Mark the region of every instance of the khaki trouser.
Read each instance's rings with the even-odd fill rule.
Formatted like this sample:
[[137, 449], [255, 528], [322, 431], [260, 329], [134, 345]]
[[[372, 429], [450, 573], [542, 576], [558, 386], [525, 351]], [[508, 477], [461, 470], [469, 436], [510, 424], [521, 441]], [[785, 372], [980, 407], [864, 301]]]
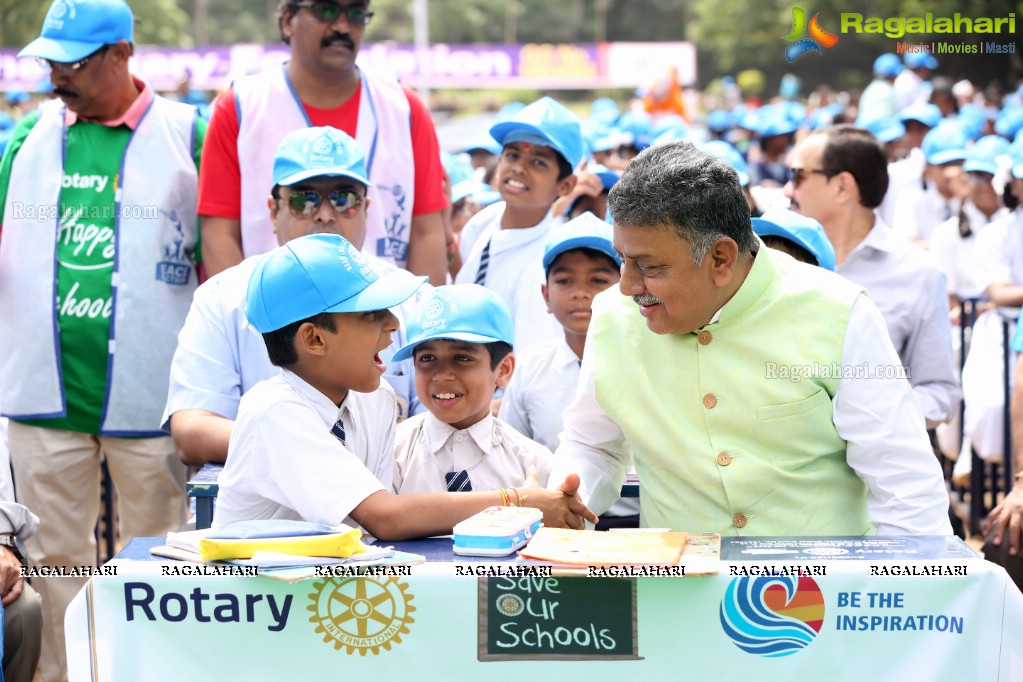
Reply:
[[[30, 426], [10, 421], [8, 437], [18, 500], [41, 518], [39, 528], [26, 544], [32, 562], [39, 566], [94, 565], [96, 561], [95, 527], [100, 509], [101, 451], [105, 456], [117, 492], [121, 537], [163, 536], [168, 530], [176, 530], [185, 520], [185, 467], [180, 463], [170, 437], [136, 439], [101, 436]], [[32, 583], [43, 599], [44, 632], [40, 670], [45, 682], [61, 682], [67, 678], [64, 638], [64, 615], [68, 605], [86, 582], [87, 578], [35, 578]]]
[[24, 583], [21, 594], [14, 602], [4, 607], [3, 620], [4, 633], [3, 672], [4, 682], [32, 682], [40, 655], [42, 624], [42, 609], [40, 597], [28, 583]]

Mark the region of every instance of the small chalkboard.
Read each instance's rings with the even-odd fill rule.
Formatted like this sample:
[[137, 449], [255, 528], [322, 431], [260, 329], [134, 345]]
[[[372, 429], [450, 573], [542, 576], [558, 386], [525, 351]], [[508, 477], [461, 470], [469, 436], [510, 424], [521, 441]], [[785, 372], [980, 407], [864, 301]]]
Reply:
[[639, 660], [635, 579], [563, 577], [480, 578], [478, 609], [479, 626], [478, 657], [480, 661], [537, 660]]

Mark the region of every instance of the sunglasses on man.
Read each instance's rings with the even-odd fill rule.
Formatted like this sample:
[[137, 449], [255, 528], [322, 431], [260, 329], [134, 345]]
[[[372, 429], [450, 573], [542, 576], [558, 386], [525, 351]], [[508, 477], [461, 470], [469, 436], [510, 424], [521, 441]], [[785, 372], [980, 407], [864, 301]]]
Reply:
[[313, 216], [319, 209], [323, 201], [327, 200], [334, 211], [340, 215], [350, 216], [355, 214], [363, 202], [363, 197], [353, 190], [336, 190], [326, 193], [310, 189], [297, 189], [292, 191], [287, 201], [290, 212], [295, 218], [308, 218]]
[[799, 168], [788, 168], [786, 174], [787, 180], [792, 183], [794, 187], [798, 187], [810, 174], [820, 174], [830, 178], [836, 173], [821, 169]]
[[34, 58], [39, 66], [48, 71], [52, 71], [76, 73], [82, 69], [92, 58], [102, 56], [109, 49], [110, 45], [103, 45], [99, 49], [77, 61], [73, 62], [59, 62], [39, 57]]
[[348, 24], [358, 26], [366, 26], [375, 14], [363, 7], [344, 6], [329, 2], [298, 2], [291, 6], [302, 9], [309, 9], [314, 18], [325, 23], [333, 23], [344, 13]]

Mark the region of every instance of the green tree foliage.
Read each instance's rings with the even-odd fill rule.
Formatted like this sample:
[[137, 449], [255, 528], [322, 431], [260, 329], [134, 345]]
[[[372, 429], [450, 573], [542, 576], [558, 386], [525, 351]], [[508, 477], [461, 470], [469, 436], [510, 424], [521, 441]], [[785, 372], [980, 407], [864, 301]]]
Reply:
[[[180, 7], [177, 0], [136, 0], [130, 4], [136, 17], [135, 40], [136, 44], [161, 44], [190, 45], [190, 14]], [[37, 0], [0, 0], [0, 47], [21, 47], [38, 36], [50, 3]]]

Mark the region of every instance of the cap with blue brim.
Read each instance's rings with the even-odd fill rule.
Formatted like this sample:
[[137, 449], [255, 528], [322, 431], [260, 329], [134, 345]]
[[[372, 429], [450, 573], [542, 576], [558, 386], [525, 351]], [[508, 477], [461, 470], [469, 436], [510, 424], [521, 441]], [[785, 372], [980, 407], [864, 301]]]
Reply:
[[999, 157], [1006, 156], [1011, 153], [1011, 144], [1002, 137], [995, 135], [988, 135], [978, 140], [968, 151], [963, 168], [964, 172], [984, 172], [995, 176], [999, 169]]
[[411, 297], [428, 278], [415, 276], [404, 270], [382, 273], [356, 248], [341, 236], [334, 234], [315, 234], [295, 239], [272, 251], [258, 262], [250, 277], [247, 288], [245, 314], [251, 325], [260, 333], [267, 333], [322, 313], [368, 312], [394, 307]]
[[565, 252], [576, 249], [590, 249], [607, 255], [620, 267], [623, 261], [613, 247], [613, 230], [608, 223], [588, 211], [567, 222], [551, 228], [546, 244], [542, 264], [546, 272], [556, 258]]
[[926, 134], [921, 144], [921, 149], [928, 164], [933, 165], [940, 165], [952, 162], [965, 160], [967, 153], [968, 139], [962, 127], [949, 120], [934, 128]]
[[111, 45], [123, 40], [133, 42], [134, 20], [131, 10], [124, 0], [55, 0], [46, 14], [40, 35], [18, 53], [18, 57], [31, 56], [62, 63], [76, 62], [97, 51], [105, 45]]
[[476, 284], [437, 286], [426, 298], [421, 301], [407, 321], [406, 328], [407, 343], [395, 352], [391, 360], [396, 362], [411, 358], [417, 346], [425, 341], [440, 339], [461, 341], [484, 344], [498, 342], [514, 344], [514, 324], [509, 309], [500, 296], [491, 290]]
[[790, 210], [777, 208], [769, 210], [760, 217], [752, 219], [753, 230], [760, 236], [776, 236], [790, 240], [806, 250], [816, 258], [820, 267], [834, 272], [836, 261], [835, 252], [819, 222]]
[[345, 133], [332, 127], [299, 128], [287, 134], [280, 143], [275, 154], [273, 169], [273, 181], [275, 185], [290, 186], [313, 177], [326, 176], [347, 177], [367, 186], [371, 186], [365, 164], [365, 157], [360, 144]]
[[940, 110], [936, 105], [928, 103], [916, 103], [905, 107], [898, 115], [899, 120], [903, 123], [912, 120], [917, 121], [929, 127], [934, 128], [942, 121], [942, 115]]
[[550, 147], [562, 156], [573, 169], [578, 166], [583, 156], [584, 146], [580, 121], [576, 115], [559, 103], [549, 97], [544, 97], [522, 109], [509, 120], [495, 124], [490, 129], [491, 136], [502, 146], [512, 142], [526, 142]]
[[747, 187], [750, 183], [748, 167], [740, 152], [733, 146], [727, 142], [722, 140], [713, 140], [707, 142], [700, 146], [700, 150], [705, 153], [714, 156], [723, 160], [731, 166], [737, 173], [740, 183], [743, 187]]

